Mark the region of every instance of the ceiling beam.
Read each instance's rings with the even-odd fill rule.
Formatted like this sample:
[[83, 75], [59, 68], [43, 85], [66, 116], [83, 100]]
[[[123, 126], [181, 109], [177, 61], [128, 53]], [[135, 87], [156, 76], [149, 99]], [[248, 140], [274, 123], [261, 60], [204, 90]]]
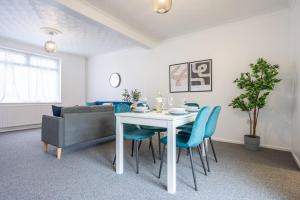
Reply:
[[80, 14], [93, 20], [110, 28], [115, 31], [120, 33], [126, 36], [139, 43], [145, 47], [147, 48], [151, 48], [156, 47], [159, 41], [152, 38], [137, 30], [113, 16], [106, 12], [105, 12], [97, 7], [96, 7], [84, 0], [54, 0], [57, 2], [68, 8], [73, 10]]

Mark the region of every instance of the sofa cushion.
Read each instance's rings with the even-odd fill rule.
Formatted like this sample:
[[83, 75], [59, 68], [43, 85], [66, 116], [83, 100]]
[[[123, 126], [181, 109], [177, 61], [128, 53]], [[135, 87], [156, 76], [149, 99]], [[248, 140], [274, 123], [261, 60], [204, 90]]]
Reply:
[[96, 102], [86, 102], [86, 106], [92, 106], [96, 105]]
[[96, 101], [95, 104], [98, 105], [102, 105], [106, 103], [112, 103], [114, 105], [122, 104], [126, 104], [131, 105], [131, 103], [130, 102], [120, 101]]
[[52, 108], [53, 116], [60, 117], [61, 116], [61, 112], [62, 108], [61, 106], [52, 105]]
[[98, 112], [102, 112], [113, 111], [113, 107], [109, 106], [74, 106], [72, 107], [63, 107], [61, 111], [61, 117], [64, 117], [64, 114], [69, 113], [81, 113]]
[[104, 103], [101, 105], [106, 106], [113, 106], [113, 103]]

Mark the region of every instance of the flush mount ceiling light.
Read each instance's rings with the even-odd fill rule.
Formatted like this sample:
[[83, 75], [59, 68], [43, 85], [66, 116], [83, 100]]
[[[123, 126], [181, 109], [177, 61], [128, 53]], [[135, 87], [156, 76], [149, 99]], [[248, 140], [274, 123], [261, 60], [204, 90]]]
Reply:
[[153, 0], [153, 5], [154, 11], [160, 14], [162, 14], [166, 13], [171, 9], [172, 5], [172, 0]]
[[60, 34], [61, 34], [63, 33], [59, 30], [54, 28], [48, 27], [41, 27], [41, 30], [46, 34], [50, 36], [50, 40], [46, 41], [44, 45], [44, 48], [46, 52], [51, 53], [55, 53], [57, 50], [57, 46], [55, 42], [54, 42], [52, 38], [53, 38], [53, 36]]

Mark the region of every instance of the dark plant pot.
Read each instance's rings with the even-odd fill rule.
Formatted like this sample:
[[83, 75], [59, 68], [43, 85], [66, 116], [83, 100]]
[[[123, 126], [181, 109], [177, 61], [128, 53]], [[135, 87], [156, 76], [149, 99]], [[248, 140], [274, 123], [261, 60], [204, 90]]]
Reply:
[[244, 144], [246, 149], [254, 151], [258, 151], [259, 150], [260, 142], [260, 138], [259, 136], [253, 137], [249, 135], [244, 135]]

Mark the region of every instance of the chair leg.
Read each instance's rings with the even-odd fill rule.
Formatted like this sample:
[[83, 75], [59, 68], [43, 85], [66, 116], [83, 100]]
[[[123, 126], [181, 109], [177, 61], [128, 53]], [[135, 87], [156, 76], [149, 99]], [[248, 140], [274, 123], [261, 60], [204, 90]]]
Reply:
[[139, 149], [137, 144], [136, 146], [136, 172], [138, 175], [139, 171], [139, 154], [138, 156]]
[[134, 145], [134, 140], [132, 140], [132, 146], [131, 153], [131, 157], [133, 157]]
[[161, 161], [161, 142], [160, 144], [161, 133], [159, 132], [157, 133], [158, 137], [158, 142], [159, 154], [159, 158]]
[[115, 153], [114, 159], [112, 165], [115, 165], [116, 159], [116, 155]]
[[139, 141], [138, 150], [140, 150], [142, 142], [143, 141]]
[[149, 142], [152, 153], [154, 164], [156, 163], [155, 159], [155, 155], [152, 141], [152, 136], [150, 139], [150, 144]]
[[46, 152], [47, 154], [48, 150], [48, 144], [44, 142], [43, 145], [44, 152]]
[[200, 158], [204, 172], [207, 177], [207, 173], [205, 165], [203, 160], [201, 148], [201, 146], [200, 144], [197, 148], [199, 153]]
[[218, 162], [215, 150], [211, 137], [209, 137], [209, 139], [212, 149], [214, 157], [216, 162]]
[[178, 152], [177, 163], [179, 163], [179, 161], [181, 153], [181, 148], [179, 148]]
[[194, 171], [193, 162], [193, 156], [191, 148], [189, 148], [189, 153], [191, 165], [194, 182], [195, 188], [195, 191], [199, 190], [197, 188], [197, 183]]
[[57, 148], [57, 159], [60, 160], [61, 159], [62, 149], [63, 148]]
[[207, 164], [207, 171], [210, 172], [209, 160], [208, 157], [207, 150], [207, 146], [205, 142], [204, 141], [204, 146], [205, 156]]
[[165, 146], [164, 144], [163, 149], [161, 156], [161, 161], [160, 165], [158, 178], [160, 178], [162, 169], [163, 161], [166, 147], [166, 144]]

